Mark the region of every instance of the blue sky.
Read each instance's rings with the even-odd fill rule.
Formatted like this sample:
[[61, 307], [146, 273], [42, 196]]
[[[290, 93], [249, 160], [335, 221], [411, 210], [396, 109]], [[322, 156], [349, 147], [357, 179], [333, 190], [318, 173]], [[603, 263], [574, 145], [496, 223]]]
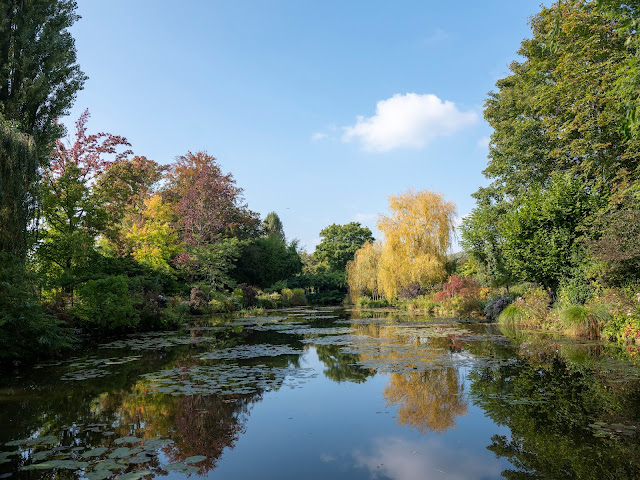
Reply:
[[106, 131], [128, 137], [135, 153], [165, 164], [188, 151], [206, 150], [217, 158], [225, 172], [232, 172], [251, 209], [263, 215], [275, 210], [282, 219], [288, 239], [297, 238], [312, 252], [321, 229], [330, 224], [358, 221], [375, 231], [376, 215], [387, 212], [387, 195], [400, 193], [412, 187], [440, 192], [457, 204], [461, 217], [474, 207], [470, 194], [486, 182], [481, 173], [486, 164], [487, 144], [491, 130], [482, 117], [482, 105], [496, 80], [505, 76], [522, 40], [530, 35], [527, 19], [540, 10], [540, 0], [442, 1], [250, 1], [81, 0], [78, 11], [82, 18], [73, 27], [80, 66], [89, 78], [65, 123], [70, 126], [85, 108], [91, 109], [90, 131]]

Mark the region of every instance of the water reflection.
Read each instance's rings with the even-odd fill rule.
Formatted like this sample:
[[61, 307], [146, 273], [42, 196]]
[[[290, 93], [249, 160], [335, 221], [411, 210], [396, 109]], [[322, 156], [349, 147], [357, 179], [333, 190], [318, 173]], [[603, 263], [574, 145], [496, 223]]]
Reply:
[[[640, 478], [640, 465], [637, 461], [640, 450], [637, 441], [640, 389], [638, 384], [627, 384], [622, 388], [617, 388], [587, 366], [576, 364], [556, 356], [551, 361], [542, 353], [531, 352], [531, 358], [522, 360], [516, 365], [491, 368], [474, 369], [470, 374], [473, 402], [482, 408], [496, 424], [509, 427], [511, 435], [495, 435], [487, 448], [500, 457], [506, 458], [515, 468], [503, 472], [504, 478], [535, 478], [626, 479]], [[544, 357], [547, 363], [535, 362]]]
[[378, 313], [376, 318], [336, 318], [293, 311], [278, 317], [238, 320], [227, 326], [201, 327], [186, 333], [142, 335], [88, 351], [83, 356], [37, 369], [25, 369], [0, 379], [0, 474], [16, 478], [109, 479], [127, 473], [131, 479], [196, 474], [210, 478], [328, 478], [389, 478], [403, 480], [422, 478], [622, 478], [640, 478], [640, 371], [616, 357], [610, 347], [592, 343], [584, 344], [518, 332], [507, 338], [485, 325], [463, 325], [449, 321], [395, 321]]
[[351, 382], [360, 383], [365, 382], [367, 378], [375, 375], [375, 371], [357, 365], [358, 359], [358, 355], [348, 353], [344, 353], [339, 345], [316, 345], [316, 350], [319, 360], [323, 362], [326, 368], [322, 371], [325, 377], [339, 383], [347, 381]]
[[416, 428], [421, 434], [431, 430], [442, 432], [455, 427], [456, 417], [467, 414], [467, 403], [463, 394], [463, 386], [458, 369], [451, 367], [428, 370], [428, 371], [403, 374], [391, 374], [389, 383], [383, 392], [387, 405], [398, 405], [398, 423]]
[[426, 438], [410, 441], [395, 437], [376, 438], [367, 450], [354, 452], [355, 467], [366, 469], [371, 478], [386, 478], [396, 480], [446, 480], [491, 479], [500, 477], [500, 467], [494, 463], [488, 462], [485, 453], [443, 442], [436, 438]]

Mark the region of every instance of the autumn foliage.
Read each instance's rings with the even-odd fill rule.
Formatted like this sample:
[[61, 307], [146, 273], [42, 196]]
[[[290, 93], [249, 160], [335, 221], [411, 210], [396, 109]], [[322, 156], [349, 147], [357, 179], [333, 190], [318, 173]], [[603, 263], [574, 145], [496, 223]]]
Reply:
[[389, 197], [389, 207], [392, 215], [379, 217], [378, 228], [384, 233], [384, 238], [378, 246], [367, 245], [357, 252], [354, 260], [348, 267], [349, 286], [353, 296], [358, 296], [366, 292], [379, 294], [388, 299], [396, 298], [405, 292], [415, 290], [442, 280], [446, 277], [445, 265], [454, 230], [455, 205], [451, 202], [446, 201], [442, 195], [425, 190], [417, 192], [411, 189], [407, 192]]

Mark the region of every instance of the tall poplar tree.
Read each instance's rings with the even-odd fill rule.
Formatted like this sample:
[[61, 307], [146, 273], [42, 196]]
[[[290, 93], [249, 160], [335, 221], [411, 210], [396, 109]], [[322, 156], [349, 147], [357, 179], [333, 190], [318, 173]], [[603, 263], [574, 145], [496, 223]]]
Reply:
[[35, 209], [34, 185], [38, 179], [38, 168], [46, 164], [54, 141], [64, 133], [63, 127], [55, 120], [67, 113], [86, 78], [77, 65], [74, 41], [68, 29], [78, 18], [76, 14], [76, 2], [72, 0], [0, 0], [0, 170], [2, 180], [0, 184], [0, 208], [3, 220], [0, 224], [0, 252], [11, 253], [24, 259], [27, 249], [28, 232], [33, 224], [32, 220]]

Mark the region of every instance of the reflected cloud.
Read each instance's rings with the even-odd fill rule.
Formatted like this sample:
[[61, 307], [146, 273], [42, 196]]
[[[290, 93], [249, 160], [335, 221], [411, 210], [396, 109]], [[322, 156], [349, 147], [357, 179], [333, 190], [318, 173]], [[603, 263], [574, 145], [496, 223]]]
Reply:
[[426, 438], [419, 442], [412, 442], [400, 438], [388, 437], [374, 440], [371, 452], [355, 451], [353, 455], [356, 463], [356, 467], [367, 469], [373, 479], [380, 478], [389, 478], [395, 480], [435, 480], [439, 479], [454, 480], [467, 480], [473, 478], [495, 478], [500, 477], [501, 469], [499, 465], [494, 462], [487, 463], [485, 459], [469, 450], [454, 449], [435, 438]]

